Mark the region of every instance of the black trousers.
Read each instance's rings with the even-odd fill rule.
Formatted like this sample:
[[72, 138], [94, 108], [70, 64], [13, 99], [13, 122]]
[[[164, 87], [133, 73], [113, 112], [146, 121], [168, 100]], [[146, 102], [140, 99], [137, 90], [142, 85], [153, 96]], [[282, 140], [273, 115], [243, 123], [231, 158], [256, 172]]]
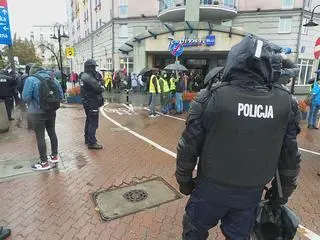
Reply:
[[12, 117], [12, 113], [14, 105], [14, 101], [13, 97], [0, 97], [0, 99], [4, 100], [7, 113], [8, 119], [11, 119]]
[[85, 108], [86, 118], [85, 128], [84, 132], [85, 138], [85, 143], [89, 145], [93, 145], [97, 143], [96, 135], [96, 131], [98, 127], [99, 123], [99, 111], [98, 109], [94, 110], [88, 109]]
[[45, 139], [45, 132], [46, 130], [50, 139], [51, 147], [51, 154], [53, 155], [57, 155], [58, 153], [58, 142], [56, 133], [55, 128], [56, 113], [57, 112], [53, 111], [52, 112], [40, 113], [29, 113], [32, 120], [33, 126], [36, 136], [38, 149], [40, 157], [41, 162], [46, 162], [47, 160], [47, 149]]

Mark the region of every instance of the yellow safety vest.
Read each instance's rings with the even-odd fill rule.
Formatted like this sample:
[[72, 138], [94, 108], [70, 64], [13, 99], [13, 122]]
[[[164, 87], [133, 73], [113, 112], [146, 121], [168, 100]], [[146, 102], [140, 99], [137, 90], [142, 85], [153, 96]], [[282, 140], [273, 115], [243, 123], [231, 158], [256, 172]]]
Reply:
[[152, 75], [150, 79], [149, 89], [149, 93], [157, 93], [156, 89], [153, 83], [153, 79], [156, 78], [157, 86], [158, 93], [162, 93], [161, 92], [160, 86], [158, 78], [154, 75]]
[[176, 81], [174, 78], [171, 78], [170, 81], [170, 91], [172, 91], [176, 90], [175, 80]]
[[162, 89], [163, 93], [166, 93], [170, 91], [170, 90], [167, 80], [166, 80], [162, 78], [160, 78], [160, 81], [164, 82], [163, 83], [163, 91]]
[[106, 75], [104, 79], [105, 83], [105, 87], [106, 85], [107, 87], [110, 82], [112, 86], [112, 77], [110, 75]]

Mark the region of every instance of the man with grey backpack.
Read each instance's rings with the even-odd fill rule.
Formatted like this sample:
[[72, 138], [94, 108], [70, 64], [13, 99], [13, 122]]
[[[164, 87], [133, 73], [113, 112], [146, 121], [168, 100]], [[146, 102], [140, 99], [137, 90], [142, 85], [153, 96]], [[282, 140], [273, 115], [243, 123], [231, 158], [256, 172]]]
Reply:
[[[58, 142], [55, 130], [56, 111], [60, 106], [60, 102], [63, 98], [63, 92], [61, 86], [58, 81], [51, 77], [47, 71], [38, 64], [33, 64], [30, 70], [29, 75], [25, 82], [22, 94], [22, 99], [28, 103], [28, 112], [31, 117], [34, 131], [36, 135], [39, 154], [40, 154], [40, 161], [37, 163], [32, 165], [31, 168], [36, 171], [48, 170], [51, 168], [49, 162], [55, 163], [59, 163], [58, 150]], [[45, 140], [45, 131], [47, 131], [51, 144], [51, 154], [47, 157], [47, 150]]]

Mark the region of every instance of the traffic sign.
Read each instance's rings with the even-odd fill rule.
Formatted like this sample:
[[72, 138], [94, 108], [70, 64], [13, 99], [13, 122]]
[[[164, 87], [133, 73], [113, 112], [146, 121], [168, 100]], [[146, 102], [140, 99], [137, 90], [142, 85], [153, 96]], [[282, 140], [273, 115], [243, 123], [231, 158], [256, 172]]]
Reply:
[[319, 59], [320, 55], [320, 38], [318, 38], [315, 44], [314, 53], [314, 55], [315, 59]]
[[171, 44], [170, 47], [170, 51], [173, 56], [177, 57], [181, 56], [184, 50], [183, 46], [179, 42], [175, 42]]
[[10, 28], [9, 16], [8, 9], [7, 0], [0, 0], [0, 44], [11, 45], [12, 45], [11, 31]]
[[67, 47], [66, 50], [66, 57], [69, 58], [73, 58], [75, 55], [75, 49], [71, 47]]

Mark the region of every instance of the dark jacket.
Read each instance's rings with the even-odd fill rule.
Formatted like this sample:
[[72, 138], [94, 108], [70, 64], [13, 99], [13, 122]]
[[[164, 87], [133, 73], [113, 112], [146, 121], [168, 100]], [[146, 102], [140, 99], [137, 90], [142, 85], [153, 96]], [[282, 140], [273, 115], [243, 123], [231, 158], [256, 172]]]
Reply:
[[6, 74], [4, 74], [0, 73], [0, 97], [11, 97], [15, 95], [15, 91], [17, 84], [16, 78], [13, 77]]
[[81, 92], [82, 102], [85, 108], [89, 110], [96, 110], [103, 105], [104, 102], [102, 94], [103, 92], [103, 88], [101, 85], [100, 79], [96, 76], [96, 77], [91, 73], [87, 73], [85, 72], [81, 74], [80, 80]]
[[[251, 39], [248, 37], [233, 48], [229, 54], [223, 78], [224, 84], [232, 84], [236, 88], [251, 92], [255, 94], [261, 91], [268, 91], [272, 86], [277, 88], [287, 95], [288, 102], [290, 102], [288, 112], [291, 113], [287, 116], [288, 121], [284, 126], [284, 134], [282, 143], [277, 154], [278, 158], [269, 159], [275, 167], [278, 166], [284, 192], [284, 198], [288, 198], [296, 187], [296, 181], [300, 167], [300, 154], [297, 144], [297, 136], [300, 131], [299, 123], [300, 119], [300, 114], [297, 103], [281, 86], [277, 83], [273, 82], [273, 74], [270, 57], [272, 52], [265, 42], [258, 60], [257, 61], [255, 54], [256, 39]], [[182, 185], [192, 182], [192, 173], [197, 163], [198, 156], [200, 157], [198, 171], [197, 175], [201, 177], [201, 166], [202, 162], [215, 161], [214, 156], [209, 159], [202, 158], [201, 154], [205, 151], [204, 144], [209, 136], [210, 130], [215, 128], [219, 120], [221, 112], [214, 112], [218, 103], [216, 100], [215, 86], [201, 91], [191, 105], [185, 129], [179, 141], [177, 151], [177, 158], [176, 177], [179, 184]], [[225, 151], [233, 152], [235, 150], [233, 145], [228, 145], [228, 141], [221, 144], [225, 149]], [[230, 173], [235, 171], [225, 171], [222, 175], [230, 176]], [[240, 153], [234, 161], [242, 161]], [[257, 144], [262, 143], [261, 139], [257, 139]], [[270, 177], [276, 173], [274, 168], [274, 172], [270, 171], [272, 175]], [[248, 151], [248, 148], [244, 148], [243, 151]], [[250, 167], [245, 170], [250, 172]], [[252, 178], [253, 184], [255, 180]]]

